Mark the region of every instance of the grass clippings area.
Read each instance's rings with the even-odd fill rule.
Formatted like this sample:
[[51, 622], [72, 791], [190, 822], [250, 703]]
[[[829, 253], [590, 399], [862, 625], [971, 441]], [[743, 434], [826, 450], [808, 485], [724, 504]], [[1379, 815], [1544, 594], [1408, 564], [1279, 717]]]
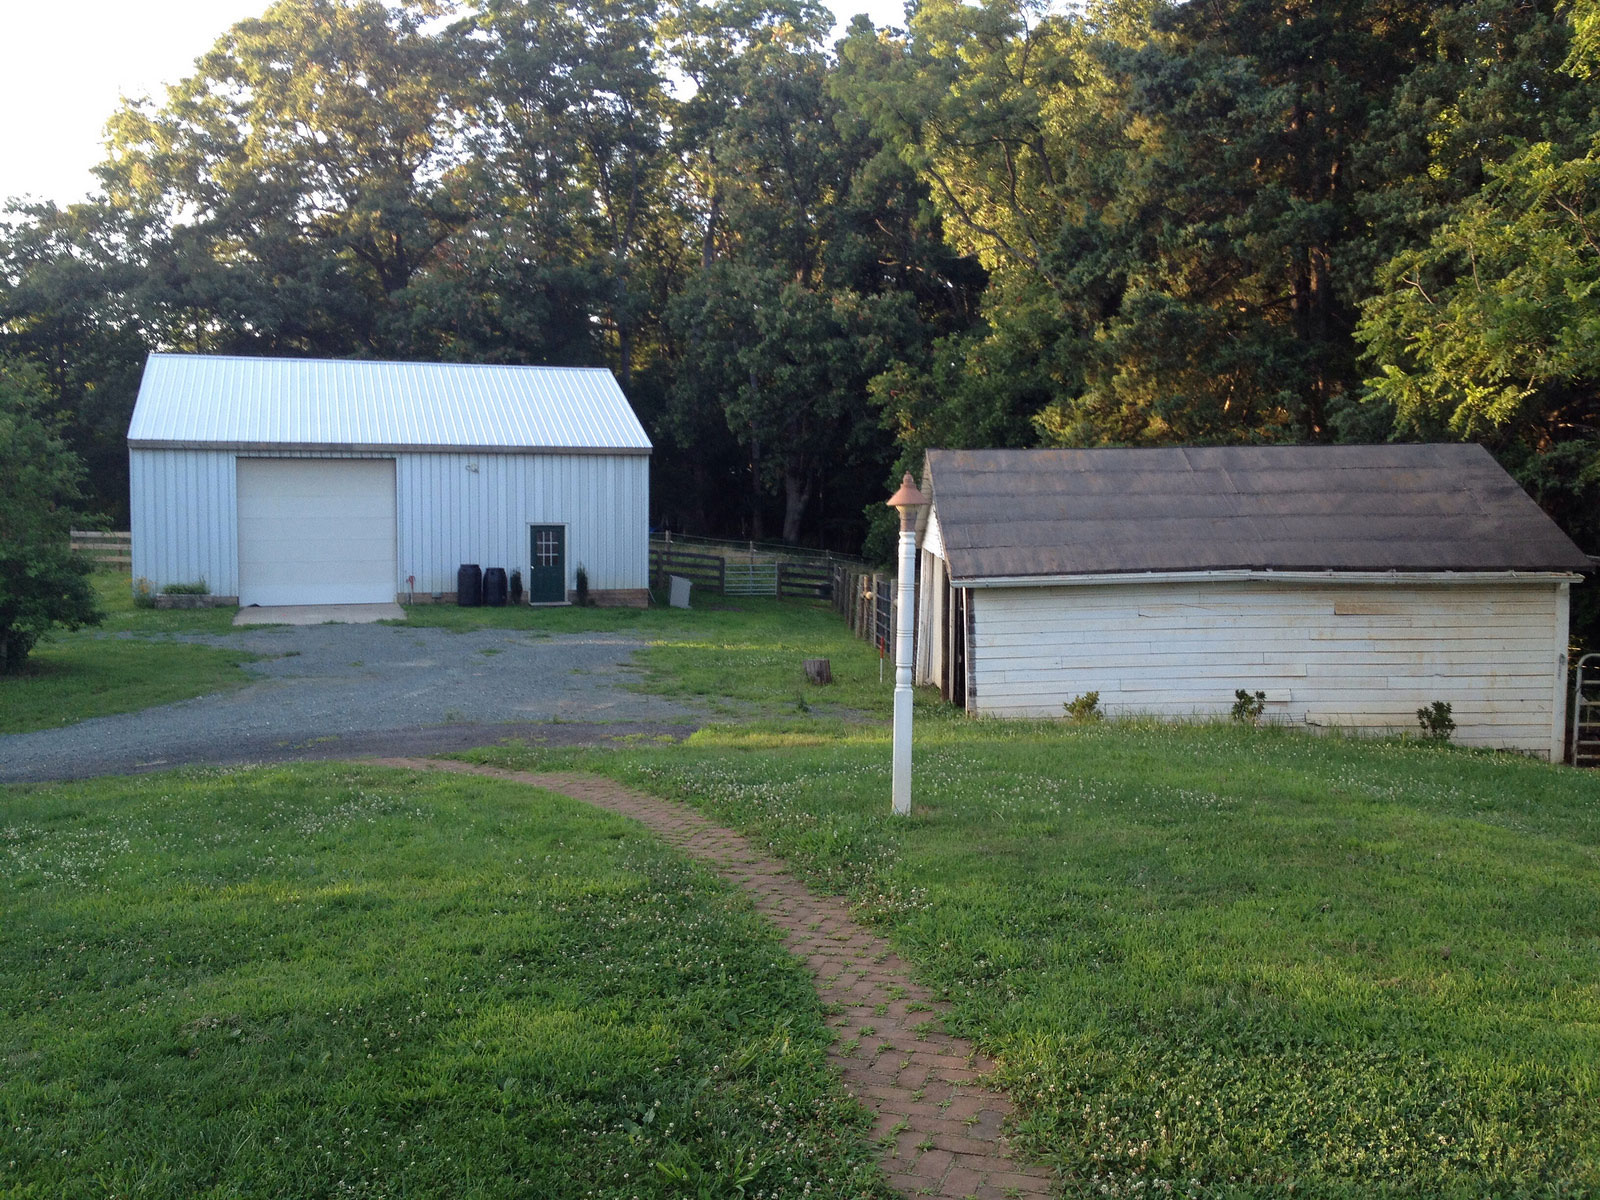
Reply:
[[243, 686], [250, 678], [240, 665], [258, 657], [242, 651], [186, 644], [171, 640], [170, 633], [230, 633], [233, 609], [160, 610], [135, 607], [127, 574], [101, 571], [92, 579], [106, 618], [102, 625], [74, 632], [58, 632], [38, 644], [17, 674], [0, 675], [0, 734], [20, 733], [166, 704]]
[[365, 1196], [536, 1197], [886, 1197], [858, 1109], [826, 1067], [827, 1032], [810, 982], [770, 929], [729, 886], [621, 819], [551, 794], [491, 781], [322, 765], [198, 772], [0, 791], [0, 1012], [0, 1195], [15, 1197]]
[[[588, 768], [696, 807], [757, 837], [821, 890], [844, 892], [954, 1004], [956, 1028], [1001, 1058], [999, 1082], [1021, 1106], [1015, 1133], [1023, 1152], [1062, 1171], [1066, 1195], [1239, 1197], [1568, 1197], [1600, 1192], [1600, 777], [1521, 758], [1411, 742], [1346, 740], [1272, 728], [968, 721], [919, 696], [913, 818], [890, 818], [887, 723], [847, 724], [804, 716], [702, 730], [681, 746], [596, 751], [496, 748], [469, 757], [516, 768]], [[752, 674], [773, 651], [756, 645], [743, 663]], [[865, 647], [853, 669], [876, 665]]]

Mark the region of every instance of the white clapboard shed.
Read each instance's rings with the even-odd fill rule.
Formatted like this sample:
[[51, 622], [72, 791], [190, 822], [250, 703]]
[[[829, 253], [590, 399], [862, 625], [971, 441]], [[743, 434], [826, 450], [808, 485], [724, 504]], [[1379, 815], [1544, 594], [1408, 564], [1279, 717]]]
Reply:
[[1453, 445], [929, 452], [924, 488], [932, 496], [921, 543], [917, 676], [975, 715], [1061, 717], [1064, 703], [1094, 691], [1108, 715], [1147, 714], [1174, 719], [1227, 716], [1238, 689], [1265, 692], [1268, 721], [1375, 731], [1417, 731], [1416, 709], [1440, 700], [1451, 704], [1458, 742], [1560, 758], [1563, 744], [1569, 589], [1593, 565], [1481, 447]]
[[532, 602], [564, 602], [581, 565], [595, 594], [621, 602], [642, 602], [648, 583], [648, 473], [651, 444], [610, 371], [599, 369], [151, 354], [129, 429], [133, 574], [157, 590], [203, 579], [212, 593], [247, 606], [394, 602], [397, 597], [453, 596], [461, 564], [521, 570]]

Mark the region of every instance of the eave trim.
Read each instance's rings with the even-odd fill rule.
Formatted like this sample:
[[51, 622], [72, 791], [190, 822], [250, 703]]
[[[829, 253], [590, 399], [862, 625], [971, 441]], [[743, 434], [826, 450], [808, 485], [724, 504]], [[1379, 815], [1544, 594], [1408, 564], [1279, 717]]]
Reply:
[[627, 456], [648, 457], [653, 453], [653, 447], [490, 446], [414, 444], [278, 443], [232, 443], [144, 440], [127, 439], [129, 450], [192, 450], [241, 453], [266, 456], [288, 456], [306, 454], [369, 454], [440, 453], [444, 454], [503, 455]]
[[1570, 582], [1583, 580], [1582, 574], [1565, 571], [1504, 570], [1494, 571], [1286, 571], [1237, 569], [1175, 572], [1118, 572], [1037, 576], [950, 578], [951, 586], [971, 589], [1036, 587], [1083, 586], [1114, 584], [1157, 584], [1183, 582], [1228, 582], [1237, 581], [1312, 582], [1361, 585], [1460, 584], [1495, 582]]

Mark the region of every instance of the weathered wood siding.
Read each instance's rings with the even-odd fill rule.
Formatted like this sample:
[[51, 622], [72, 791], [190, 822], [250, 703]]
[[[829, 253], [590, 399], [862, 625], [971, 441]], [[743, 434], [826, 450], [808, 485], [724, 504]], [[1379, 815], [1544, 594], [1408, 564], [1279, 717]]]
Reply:
[[946, 566], [942, 559], [924, 549], [920, 556], [917, 583], [919, 589], [918, 609], [921, 625], [914, 643], [914, 681], [919, 684], [937, 684], [943, 677], [946, 653], [944, 632], [947, 626], [948, 582]]
[[1266, 720], [1379, 731], [1417, 730], [1416, 708], [1439, 699], [1451, 703], [1459, 743], [1560, 755], [1568, 585], [1547, 580], [1463, 585], [1402, 585], [1281, 583], [1245, 581], [973, 589], [972, 679], [968, 710], [998, 716], [1061, 716], [1063, 703], [1083, 693], [1099, 691], [1101, 709], [1112, 715], [1138, 713], [1174, 718], [1227, 716], [1239, 688], [1266, 692]]

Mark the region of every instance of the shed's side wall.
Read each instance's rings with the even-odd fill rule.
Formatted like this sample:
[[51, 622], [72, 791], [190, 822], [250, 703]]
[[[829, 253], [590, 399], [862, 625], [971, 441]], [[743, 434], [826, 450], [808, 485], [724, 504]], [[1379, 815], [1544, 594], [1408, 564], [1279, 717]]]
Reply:
[[565, 524], [568, 528], [567, 565], [569, 588], [574, 586], [577, 566], [584, 566], [593, 589], [636, 589], [648, 586], [648, 458], [641, 455], [531, 455], [420, 453], [341, 453], [272, 455], [229, 451], [136, 449], [130, 451], [131, 528], [133, 537], [133, 574], [157, 586], [205, 578], [214, 595], [238, 594], [236, 463], [237, 457], [378, 458], [396, 461], [398, 540], [396, 593], [405, 592], [407, 575], [414, 575], [417, 594], [453, 592], [460, 563], [528, 569], [528, 524]]
[[917, 576], [918, 597], [917, 612], [922, 625], [914, 640], [914, 682], [918, 684], [938, 684], [943, 676], [945, 653], [944, 639], [941, 635], [945, 627], [949, 587], [944, 560], [925, 549], [920, 555]]
[[1561, 716], [1553, 707], [1566, 637], [1562, 586], [1548, 581], [1461, 585], [1316, 585], [1241, 581], [972, 590], [975, 693], [967, 704], [973, 712], [1007, 716], [1061, 716], [1063, 702], [1095, 690], [1107, 714], [1143, 713], [1175, 718], [1227, 716], [1238, 689], [1266, 692], [1266, 720], [1373, 730], [1417, 730], [1416, 708], [1440, 699], [1452, 705], [1458, 743], [1524, 750], [1548, 758]]

